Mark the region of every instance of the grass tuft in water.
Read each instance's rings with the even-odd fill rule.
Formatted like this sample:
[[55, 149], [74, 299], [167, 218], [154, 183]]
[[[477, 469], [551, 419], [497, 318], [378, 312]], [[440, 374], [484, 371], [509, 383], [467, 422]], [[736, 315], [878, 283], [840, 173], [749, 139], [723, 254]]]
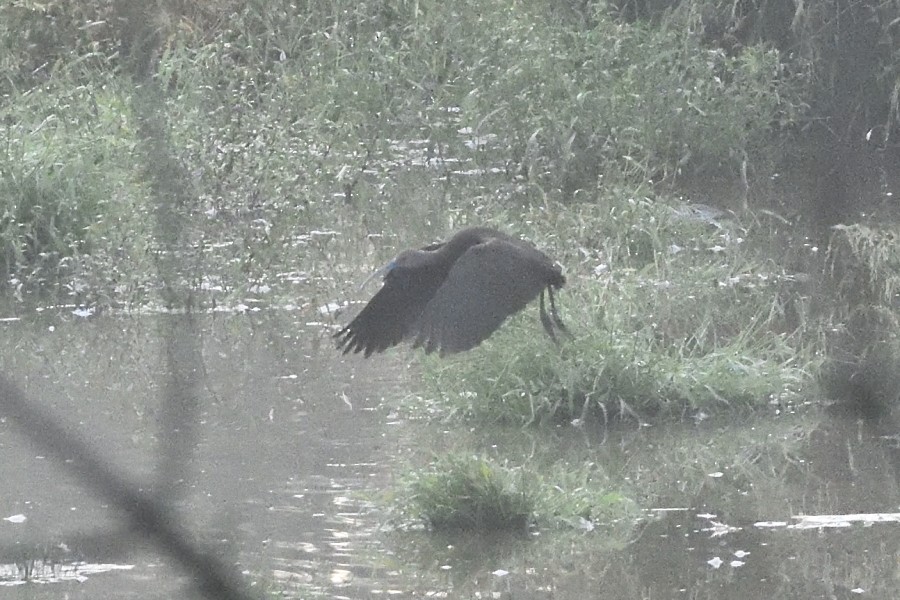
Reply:
[[432, 531], [523, 532], [530, 526], [553, 529], [578, 529], [590, 531], [596, 527], [624, 523], [628, 531], [639, 516], [638, 507], [624, 492], [614, 487], [608, 475], [599, 464], [587, 460], [574, 465], [564, 460], [534, 455], [524, 464], [517, 466], [481, 455], [474, 455], [452, 452], [432, 463], [427, 469], [411, 473], [401, 491], [401, 511], [411, 518], [425, 522]]
[[482, 457], [459, 455], [449, 455], [438, 460], [427, 471], [413, 474], [409, 484], [409, 512], [421, 518], [435, 531], [494, 531], [503, 530], [524, 532], [534, 517], [535, 500], [525, 484], [523, 473], [503, 466]]
[[828, 343], [828, 358], [819, 374], [819, 382], [825, 395], [841, 404], [841, 408], [862, 417], [879, 421], [900, 403], [898, 367], [900, 363], [900, 320], [896, 308], [896, 299], [900, 289], [900, 244], [896, 225], [871, 226], [855, 224], [834, 226], [827, 254], [826, 274], [830, 281], [830, 293], [825, 297], [833, 311], [831, 323], [824, 327]]

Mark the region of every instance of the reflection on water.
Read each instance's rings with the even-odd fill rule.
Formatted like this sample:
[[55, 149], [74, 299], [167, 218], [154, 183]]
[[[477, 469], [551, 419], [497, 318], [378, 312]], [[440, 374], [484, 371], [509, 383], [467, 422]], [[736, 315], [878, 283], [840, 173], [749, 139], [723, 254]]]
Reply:
[[[367, 360], [340, 357], [319, 329], [306, 329], [294, 313], [217, 317], [202, 321], [201, 419], [179, 512], [202, 539], [264, 591], [295, 597], [374, 598], [728, 598], [897, 597], [900, 538], [890, 514], [897, 511], [896, 451], [884, 427], [872, 432], [853, 419], [818, 422], [792, 417], [711, 426], [665, 425], [608, 432], [602, 444], [575, 430], [490, 432], [488, 447], [515, 457], [547, 451], [604, 465], [610, 477], [629, 481], [638, 500], [653, 508], [644, 521], [568, 531], [534, 531], [524, 539], [437, 537], [422, 531], [392, 531], [380, 499], [391, 493], [393, 470], [463, 441], [460, 430], [435, 432], [394, 415], [380, 400], [402, 394], [408, 383], [402, 353]], [[64, 471], [41, 455], [0, 419], [0, 583], [10, 598], [185, 597], [192, 588], [181, 571], [123, 530], [115, 512]], [[45, 316], [43, 321], [1, 323], [4, 366], [32, 398], [39, 399], [138, 481], [153, 482], [158, 448], [167, 441], [160, 427], [161, 346], [156, 318], [101, 318], [73, 323]], [[882, 517], [845, 517], [841, 528], [822, 516], [879, 513]], [[701, 484], [691, 488], [690, 469], [700, 473]], [[652, 497], [648, 489], [671, 489]]]
[[24, 560], [17, 564], [0, 564], [0, 587], [5, 587], [35, 583], [52, 583], [75, 582], [81, 583], [87, 581], [90, 576], [113, 571], [129, 570], [133, 569], [133, 565], [107, 564], [95, 564], [77, 561], [73, 562], [48, 562], [41, 560]]

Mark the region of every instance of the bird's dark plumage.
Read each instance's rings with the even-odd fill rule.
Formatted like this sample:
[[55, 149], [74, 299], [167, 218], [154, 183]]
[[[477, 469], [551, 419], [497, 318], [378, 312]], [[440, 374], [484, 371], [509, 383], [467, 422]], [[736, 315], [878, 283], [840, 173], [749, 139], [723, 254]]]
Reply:
[[[461, 230], [446, 242], [432, 245], [420, 250], [408, 250], [400, 254], [386, 267], [383, 287], [351, 322], [336, 334], [338, 348], [345, 352], [363, 352], [366, 357], [407, 340], [413, 340], [413, 347], [423, 347], [426, 353], [437, 351], [442, 355], [464, 351], [475, 347], [497, 330], [506, 318], [522, 309], [540, 295], [540, 317], [545, 330], [556, 341], [556, 330], [567, 332], [556, 311], [553, 292], [566, 284], [561, 270], [551, 259], [528, 243], [511, 237], [491, 228], [476, 227]], [[545, 290], [550, 300], [550, 316], [546, 312], [544, 301]]]

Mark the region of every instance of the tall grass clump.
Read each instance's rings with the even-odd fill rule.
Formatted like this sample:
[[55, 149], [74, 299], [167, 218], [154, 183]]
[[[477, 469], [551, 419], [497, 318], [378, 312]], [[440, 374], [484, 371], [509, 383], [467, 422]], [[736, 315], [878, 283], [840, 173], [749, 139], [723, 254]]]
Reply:
[[[173, 138], [197, 183], [199, 210], [213, 216], [201, 222], [208, 238], [233, 242], [229, 250], [245, 281], [262, 281], [288, 264], [306, 271], [321, 270], [321, 259], [329, 260], [332, 273], [372, 248], [366, 243], [361, 250], [351, 240], [346, 256], [340, 255], [340, 242], [322, 253], [307, 238], [312, 231], [359, 237], [388, 230], [403, 216], [418, 208], [435, 175], [423, 163], [444, 153], [439, 144], [457, 133], [456, 119], [438, 83], [453, 40], [430, 38], [426, 12], [417, 17], [414, 5], [335, 1], [298, 8], [297, 3], [253, 1], [233, 7], [222, 22], [201, 36], [191, 28], [178, 29], [159, 67], [172, 95]], [[405, 176], [410, 167], [421, 170], [418, 178]]]
[[689, 30], [619, 22], [599, 13], [589, 27], [577, 28], [532, 15], [526, 19], [520, 7], [490, 11], [479, 18], [491, 21], [487, 39], [476, 42], [500, 59], [477, 64], [470, 74], [473, 84], [463, 103], [465, 117], [474, 125], [496, 134], [509, 145], [510, 157], [523, 175], [549, 189], [560, 189], [568, 196], [579, 190], [591, 190], [601, 181], [622, 173], [631, 181], [673, 179], [683, 174], [724, 170], [737, 174], [750, 162], [752, 166], [770, 166], [782, 129], [796, 123], [802, 113], [800, 80], [785, 69], [779, 51], [765, 46], [749, 48], [735, 56], [707, 48]]
[[3, 282], [34, 291], [65, 281], [72, 274], [74, 262], [81, 257], [100, 251], [114, 252], [120, 257], [130, 249], [128, 239], [135, 239], [140, 219], [134, 208], [141, 192], [131, 190], [130, 157], [134, 145], [130, 124], [113, 79], [80, 85], [65, 75], [61, 76], [26, 93], [18, 94], [2, 106], [5, 140], [0, 157], [0, 274]]
[[112, 66], [111, 58], [117, 51], [115, 34], [114, 3], [104, 0], [86, 0], [82, 2], [69, 2], [65, 0], [14, 0], [0, 4], [0, 72], [4, 75], [0, 87], [4, 94], [22, 92], [47, 82], [63, 74], [76, 77], [83, 83]]
[[831, 325], [828, 329], [828, 360], [821, 371], [820, 380], [827, 395], [867, 417], [878, 419], [896, 407], [900, 401], [898, 390], [900, 383], [900, 319], [897, 309], [897, 298], [900, 291], [900, 239], [896, 227], [857, 224], [835, 227], [829, 247], [827, 281], [832, 292], [820, 301], [830, 311]]
[[745, 410], [785, 401], [806, 382], [815, 362], [812, 353], [786, 317], [786, 306], [798, 300], [792, 277], [759, 260], [743, 236], [752, 235], [731, 220], [715, 224], [685, 219], [661, 201], [603, 199], [605, 206], [585, 207], [559, 216], [556, 231], [570, 231], [565, 247], [554, 253], [569, 267], [568, 285], [561, 294], [562, 315], [575, 337], [554, 346], [537, 328], [529, 314], [517, 316], [481, 348], [474, 359], [426, 362], [425, 380], [451, 411], [481, 420], [523, 422], [578, 419], [589, 416], [707, 414], [722, 410]]
[[829, 272], [837, 286], [844, 304], [853, 307], [862, 305], [892, 307], [900, 291], [900, 232], [894, 227], [875, 227], [865, 224], [835, 225], [829, 250]]
[[434, 531], [458, 531], [523, 533], [529, 526], [547, 527], [559, 529], [592, 529], [595, 523], [608, 523], [627, 518], [626, 532], [639, 516], [637, 506], [620, 491], [613, 488], [609, 478], [596, 463], [585, 463], [575, 467], [557, 460], [541, 466], [528, 462], [518, 467], [483, 456], [474, 456], [452, 452], [433, 461], [426, 469], [412, 469], [403, 482], [398, 503], [405, 518], [423, 522]]
[[459, 455], [449, 455], [437, 461], [426, 471], [415, 472], [408, 481], [407, 505], [406, 513], [424, 521], [432, 529], [438, 531], [495, 531], [500, 530], [524, 532], [533, 518], [534, 508], [534, 495], [525, 484], [525, 474], [499, 465], [485, 458]]

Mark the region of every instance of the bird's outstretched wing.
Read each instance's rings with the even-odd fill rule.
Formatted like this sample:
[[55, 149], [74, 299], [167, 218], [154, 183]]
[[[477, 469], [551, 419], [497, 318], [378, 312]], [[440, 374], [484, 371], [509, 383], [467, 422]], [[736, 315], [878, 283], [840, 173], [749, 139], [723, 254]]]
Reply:
[[432, 293], [413, 284], [406, 278], [388, 276], [382, 287], [357, 316], [334, 336], [338, 341], [338, 348], [342, 349], [344, 354], [363, 351], [365, 357], [369, 357], [373, 352], [380, 352], [401, 342], [410, 332], [413, 325], [419, 318]]
[[533, 248], [507, 240], [494, 239], [485, 243], [474, 245], [458, 258], [446, 279], [422, 313], [411, 334], [415, 336], [414, 347], [423, 347], [427, 353], [438, 350], [441, 355], [464, 351], [475, 347], [497, 330], [506, 318], [522, 309], [558, 276], [558, 270], [544, 254]]

